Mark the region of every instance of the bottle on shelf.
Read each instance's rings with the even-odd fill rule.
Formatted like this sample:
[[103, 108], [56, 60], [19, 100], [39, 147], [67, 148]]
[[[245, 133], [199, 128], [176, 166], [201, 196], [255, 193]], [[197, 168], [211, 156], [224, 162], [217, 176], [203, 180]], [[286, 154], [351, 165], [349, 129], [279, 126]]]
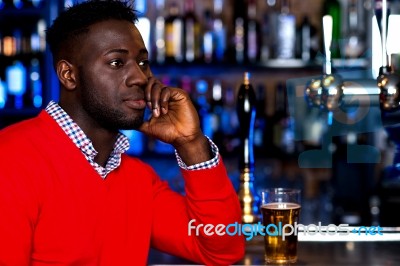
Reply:
[[300, 46], [299, 44], [300, 50], [300, 58], [305, 62], [309, 62], [311, 59], [311, 43], [312, 39], [311, 30], [311, 25], [308, 16], [304, 16], [303, 20], [300, 27]]
[[334, 58], [340, 58], [341, 56], [341, 50], [340, 41], [342, 37], [342, 10], [341, 3], [337, 0], [325, 0], [323, 5], [323, 9], [322, 16], [327, 15], [331, 15], [333, 20], [332, 36], [331, 49], [331, 57]]
[[296, 18], [290, 11], [289, 0], [282, 0], [281, 7], [281, 11], [277, 18], [276, 39], [277, 37], [275, 50], [276, 52], [276, 58], [281, 59], [291, 59], [295, 58], [296, 29]]
[[257, 6], [255, 0], [248, 0], [247, 11], [247, 16], [246, 45], [247, 59], [250, 63], [254, 63], [258, 62], [260, 58], [261, 34], [260, 24], [257, 18], [257, 12], [256, 14]]
[[347, 4], [346, 28], [344, 50], [344, 56], [347, 58], [358, 58], [364, 53], [366, 46], [366, 40], [365, 25], [363, 25], [363, 20], [364, 12], [363, 1], [349, 0]]
[[203, 36], [203, 52], [204, 62], [206, 63], [210, 63], [213, 61], [214, 45], [213, 20], [211, 10], [207, 9], [204, 11], [204, 15], [205, 25]]
[[138, 14], [138, 19], [136, 25], [138, 29], [141, 34], [143, 40], [149, 54], [149, 58], [152, 58], [150, 42], [151, 26], [151, 25], [150, 21], [148, 17], [146, 17], [147, 9], [147, 0], [136, 0], [135, 3], [135, 8]]
[[13, 99], [14, 103], [13, 108], [18, 109], [22, 109], [24, 106], [24, 95], [26, 91], [26, 81], [27, 75], [25, 66], [23, 65], [21, 61], [15, 61], [14, 63], [6, 68], [6, 81], [8, 93]]
[[164, 64], [165, 62], [165, 23], [164, 12], [165, 0], [156, 0], [156, 16], [154, 30], [155, 55], [156, 61], [159, 64]]
[[213, 33], [215, 46], [214, 51], [215, 56], [214, 57], [217, 62], [223, 62], [225, 58], [226, 46], [226, 27], [223, 20], [222, 15], [223, 1], [225, 0], [214, 0], [214, 10], [213, 29]]
[[171, 62], [180, 63], [184, 60], [184, 46], [183, 41], [184, 43], [183, 30], [183, 20], [180, 14], [180, 10], [177, 2], [171, 2], [168, 11], [169, 9], [168, 15], [165, 21], [165, 42], [166, 62], [173, 63]]
[[237, 113], [240, 126], [239, 134], [240, 136], [240, 149], [239, 160], [240, 182], [238, 194], [239, 199], [242, 209], [242, 223], [256, 223], [259, 219], [259, 199], [255, 193], [254, 182], [254, 153], [253, 149], [254, 141], [254, 129], [256, 114], [256, 98], [253, 86], [250, 82], [250, 76], [248, 72], [244, 72], [244, 82], [240, 85], [237, 97]]
[[278, 17], [277, 4], [276, 0], [267, 0], [267, 4], [266, 9], [263, 13], [262, 22], [262, 38], [261, 57], [261, 61], [264, 63], [269, 62], [267, 61], [275, 56], [276, 39], [277, 17]]
[[[48, 22], [54, 19], [55, 13], [54, 5], [53, 1], [33, 0], [0, 0], [0, 79], [0, 109], [4, 110], [0, 112], [0, 129], [18, 121], [29, 118], [37, 114], [44, 103], [51, 99], [57, 99], [57, 93], [55, 88], [47, 88], [45, 84], [49, 85], [55, 81], [55, 74], [47, 71], [50, 66], [47, 63], [51, 62], [50, 54], [46, 50], [46, 39], [45, 34]], [[64, 1], [60, 1], [61, 9]]]
[[244, 1], [235, 1], [234, 14], [234, 26], [233, 47], [235, 62], [240, 64], [245, 62], [245, 6]]
[[184, 41], [185, 61], [190, 63], [196, 61], [200, 60], [201, 51], [200, 53], [201, 47], [200, 41], [201, 35], [200, 23], [195, 13], [195, 4], [194, 0], [184, 0], [184, 15], [183, 19], [184, 25]]

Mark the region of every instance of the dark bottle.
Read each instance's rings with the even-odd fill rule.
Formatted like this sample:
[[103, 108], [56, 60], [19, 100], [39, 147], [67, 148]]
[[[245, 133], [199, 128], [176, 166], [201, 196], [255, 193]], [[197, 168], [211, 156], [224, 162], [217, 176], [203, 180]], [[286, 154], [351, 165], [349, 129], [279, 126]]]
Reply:
[[213, 29], [215, 46], [214, 49], [215, 59], [218, 63], [224, 61], [225, 57], [226, 47], [226, 26], [223, 20], [222, 14], [223, 10], [223, 1], [225, 0], [214, 0], [214, 12]]
[[164, 13], [165, 1], [163, 0], [156, 0], [156, 13], [157, 13], [155, 21], [154, 32], [154, 46], [156, 62], [159, 64], [161, 64], [165, 63], [165, 22]]
[[249, 72], [244, 72], [244, 80], [239, 89], [237, 99], [237, 113], [240, 126], [239, 131], [241, 144], [241, 148], [239, 156], [240, 184], [238, 194], [242, 209], [242, 223], [253, 223], [259, 221], [259, 200], [255, 192], [254, 185], [254, 153], [253, 149], [254, 135], [254, 129], [256, 114], [256, 98], [253, 86], [250, 84], [249, 77]]
[[300, 31], [300, 38], [301, 42], [300, 47], [300, 55], [301, 59], [305, 62], [309, 62], [311, 58], [311, 25], [307, 16], [305, 16], [301, 24]]
[[247, 13], [247, 20], [246, 43], [247, 59], [250, 63], [254, 63], [258, 62], [260, 58], [261, 34], [260, 24], [257, 19], [256, 12], [256, 0], [248, 0]]
[[184, 24], [184, 41], [185, 61], [190, 62], [197, 61], [200, 57], [200, 49], [201, 51], [200, 42], [200, 24], [195, 13], [194, 0], [184, 0], [184, 19], [183, 17]]
[[184, 53], [183, 48], [183, 20], [180, 14], [179, 7], [176, 2], [172, 2], [169, 7], [169, 12], [168, 16], [165, 21], [165, 49], [166, 61], [170, 63], [173, 62], [182, 62]]
[[234, 14], [234, 29], [233, 40], [234, 48], [233, 46], [235, 62], [238, 63], [244, 63], [245, 59], [245, 28], [246, 30], [245, 23], [245, 5], [244, 1], [235, 1]]
[[206, 9], [204, 13], [205, 26], [204, 29], [202, 45], [202, 50], [204, 58], [204, 62], [209, 63], [213, 61], [214, 46], [214, 42], [213, 21], [212, 14], [211, 10], [207, 9]]

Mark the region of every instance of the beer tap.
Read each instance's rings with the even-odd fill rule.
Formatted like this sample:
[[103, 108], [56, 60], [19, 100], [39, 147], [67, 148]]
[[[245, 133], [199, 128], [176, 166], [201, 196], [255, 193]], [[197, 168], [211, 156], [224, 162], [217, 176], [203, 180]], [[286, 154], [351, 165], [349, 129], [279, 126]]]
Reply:
[[340, 106], [342, 102], [343, 90], [343, 82], [341, 76], [337, 74], [332, 74], [332, 64], [331, 53], [330, 49], [332, 41], [332, 37], [333, 21], [332, 16], [326, 14], [323, 18], [323, 35], [325, 55], [324, 74], [320, 77], [312, 80], [307, 84], [305, 92], [307, 101], [310, 106], [317, 106], [323, 110], [327, 110], [331, 112], [335, 109]]
[[386, 177], [392, 180], [400, 181], [400, 76], [394, 72], [393, 68], [389, 63], [389, 57], [387, 51], [388, 16], [389, 12], [388, 4], [388, 0], [375, 0], [375, 13], [379, 28], [381, 37], [382, 53], [382, 65], [379, 70], [379, 74], [376, 79], [352, 80], [343, 81], [338, 75], [333, 76], [331, 73], [331, 64], [327, 47], [329, 47], [329, 31], [331, 23], [330, 18], [324, 18], [323, 23], [324, 37], [324, 41], [326, 53], [325, 74], [320, 78], [311, 80], [307, 85], [305, 91], [305, 98], [309, 106], [318, 107], [322, 110], [326, 110], [331, 114], [336, 108], [338, 112], [340, 107], [351, 106], [351, 101], [349, 96], [366, 96], [363, 98], [358, 98], [357, 104], [359, 105], [380, 106], [382, 124], [388, 134], [388, 138], [398, 146], [392, 166], [387, 168]]
[[[332, 37], [333, 21], [332, 16], [326, 14], [323, 18], [324, 41], [325, 57], [325, 75], [323, 75], [321, 83], [322, 87], [321, 94], [321, 103], [322, 107], [331, 112], [340, 106], [342, 102], [341, 100], [343, 95], [343, 82], [341, 76], [337, 74], [332, 74], [332, 67], [331, 50]], [[335, 23], [340, 23], [339, 21]]]
[[[325, 116], [328, 125], [321, 140], [321, 149], [304, 151], [299, 156], [299, 163], [300, 167], [310, 167], [311, 162], [312, 167], [323, 168], [332, 167], [332, 137], [342, 133], [337, 132], [338, 124], [342, 124], [344, 128], [351, 130], [352, 124], [348, 124], [347, 115], [342, 107], [347, 107], [356, 104], [358, 107], [365, 106], [377, 105], [379, 92], [375, 80], [346, 80], [345, 82], [339, 74], [333, 74], [332, 67], [331, 51], [330, 50], [332, 39], [333, 19], [329, 14], [322, 18], [325, 56], [324, 69], [324, 74], [318, 78], [310, 80], [306, 85], [305, 94], [306, 101], [310, 107], [317, 107], [322, 111], [321, 114]], [[359, 145], [356, 149], [375, 154], [377, 156], [371, 156], [371, 161], [376, 161], [378, 157], [376, 149], [367, 145], [363, 146]], [[362, 158], [358, 159], [351, 155], [353, 162], [365, 162]], [[356, 96], [357, 100], [352, 97], [343, 97], [347, 95], [350, 96]], [[333, 125], [335, 119], [339, 122]], [[321, 161], [315, 164], [315, 160]], [[364, 111], [366, 108], [359, 109]]]
[[377, 79], [378, 86], [380, 90], [379, 103], [380, 101], [380, 107], [383, 113], [390, 112], [394, 112], [400, 109], [400, 95], [399, 91], [400, 83], [400, 77], [394, 71], [393, 67], [388, 63], [387, 42], [388, 16], [388, 11], [387, 0], [383, 0], [381, 1], [377, 1], [375, 10], [378, 26], [380, 30], [382, 50], [382, 65], [379, 70], [379, 75]]
[[240, 125], [240, 131], [241, 147], [239, 161], [240, 179], [240, 183], [238, 192], [238, 196], [242, 211], [242, 223], [257, 223], [260, 219], [260, 213], [259, 209], [260, 203], [260, 199], [255, 192], [254, 183], [254, 155], [253, 150], [254, 128], [256, 113], [256, 98], [253, 86], [250, 82], [250, 74], [247, 72], [244, 73], [244, 82], [240, 85], [237, 97], [237, 112]]
[[377, 84], [380, 90], [379, 99], [379, 103], [381, 111], [381, 117], [383, 125], [388, 135], [388, 138], [395, 143], [397, 147], [393, 161], [392, 166], [387, 167], [385, 171], [384, 179], [399, 182], [400, 180], [400, 102], [400, 78], [398, 74], [394, 73], [393, 67], [388, 63], [387, 42], [388, 16], [389, 10], [387, 0], [380, 1], [376, 1], [375, 6], [375, 12], [381, 36], [382, 52], [382, 65], [379, 70], [379, 75], [377, 79]]

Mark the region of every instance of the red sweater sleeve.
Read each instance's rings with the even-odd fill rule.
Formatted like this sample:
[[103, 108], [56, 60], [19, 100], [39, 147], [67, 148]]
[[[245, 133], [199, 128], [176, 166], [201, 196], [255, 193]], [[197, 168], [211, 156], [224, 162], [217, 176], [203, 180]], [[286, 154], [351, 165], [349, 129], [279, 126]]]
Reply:
[[196, 230], [192, 229], [189, 237], [189, 221], [195, 219], [192, 224], [194, 226], [200, 224], [211, 224], [215, 226], [219, 224], [226, 225], [237, 222], [240, 223], [241, 217], [241, 211], [237, 195], [227, 175], [225, 168], [221, 159], [219, 165], [211, 169], [189, 171], [181, 170], [185, 181], [185, 187], [186, 195], [183, 196], [171, 191], [164, 182], [159, 181], [155, 181], [154, 205], [152, 235], [152, 245], [159, 250], [189, 259], [189, 260], [207, 265], [229, 265], [234, 263], [244, 256], [244, 238], [241, 236], [230, 236], [226, 234], [222, 236], [215, 233], [212, 235], [206, 235], [203, 230], [199, 230], [199, 235], [196, 237]]
[[[30, 169], [18, 159], [21, 147], [15, 146], [12, 149], [13, 142], [8, 142], [8, 138], [0, 133], [0, 141], [2, 141], [0, 148], [0, 265], [29, 265], [30, 261], [33, 231], [34, 225], [38, 216], [38, 208], [39, 194], [36, 188], [33, 175], [33, 169]], [[24, 141], [22, 145], [28, 145]]]
[[[30, 265], [31, 242], [32, 240], [33, 224], [31, 219], [32, 215], [28, 211], [33, 209], [29, 205], [33, 204], [29, 198], [29, 201], [24, 201], [24, 197], [31, 198], [27, 195], [33, 194], [29, 190], [27, 186], [20, 186], [15, 183], [18, 182], [26, 182], [24, 181], [15, 179], [8, 173], [2, 169], [2, 173], [0, 173], [0, 265]], [[7, 179], [3, 178], [7, 175]]]

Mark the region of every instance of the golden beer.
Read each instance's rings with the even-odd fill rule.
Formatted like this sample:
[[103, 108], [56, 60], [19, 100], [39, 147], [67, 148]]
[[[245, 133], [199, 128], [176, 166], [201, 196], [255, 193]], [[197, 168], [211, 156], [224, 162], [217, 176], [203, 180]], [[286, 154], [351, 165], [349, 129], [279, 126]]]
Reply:
[[[261, 209], [263, 220], [263, 225], [266, 226], [265, 233], [265, 259], [266, 263], [295, 263], [297, 260], [297, 235], [294, 234], [294, 231], [290, 234], [291, 230], [294, 229], [294, 224], [299, 221], [299, 217], [301, 206], [297, 203], [274, 202], [262, 205]], [[284, 226], [288, 224], [292, 225], [293, 227]], [[281, 236], [285, 232], [289, 235]], [[275, 225], [273, 226], [267, 226], [269, 225]]]

